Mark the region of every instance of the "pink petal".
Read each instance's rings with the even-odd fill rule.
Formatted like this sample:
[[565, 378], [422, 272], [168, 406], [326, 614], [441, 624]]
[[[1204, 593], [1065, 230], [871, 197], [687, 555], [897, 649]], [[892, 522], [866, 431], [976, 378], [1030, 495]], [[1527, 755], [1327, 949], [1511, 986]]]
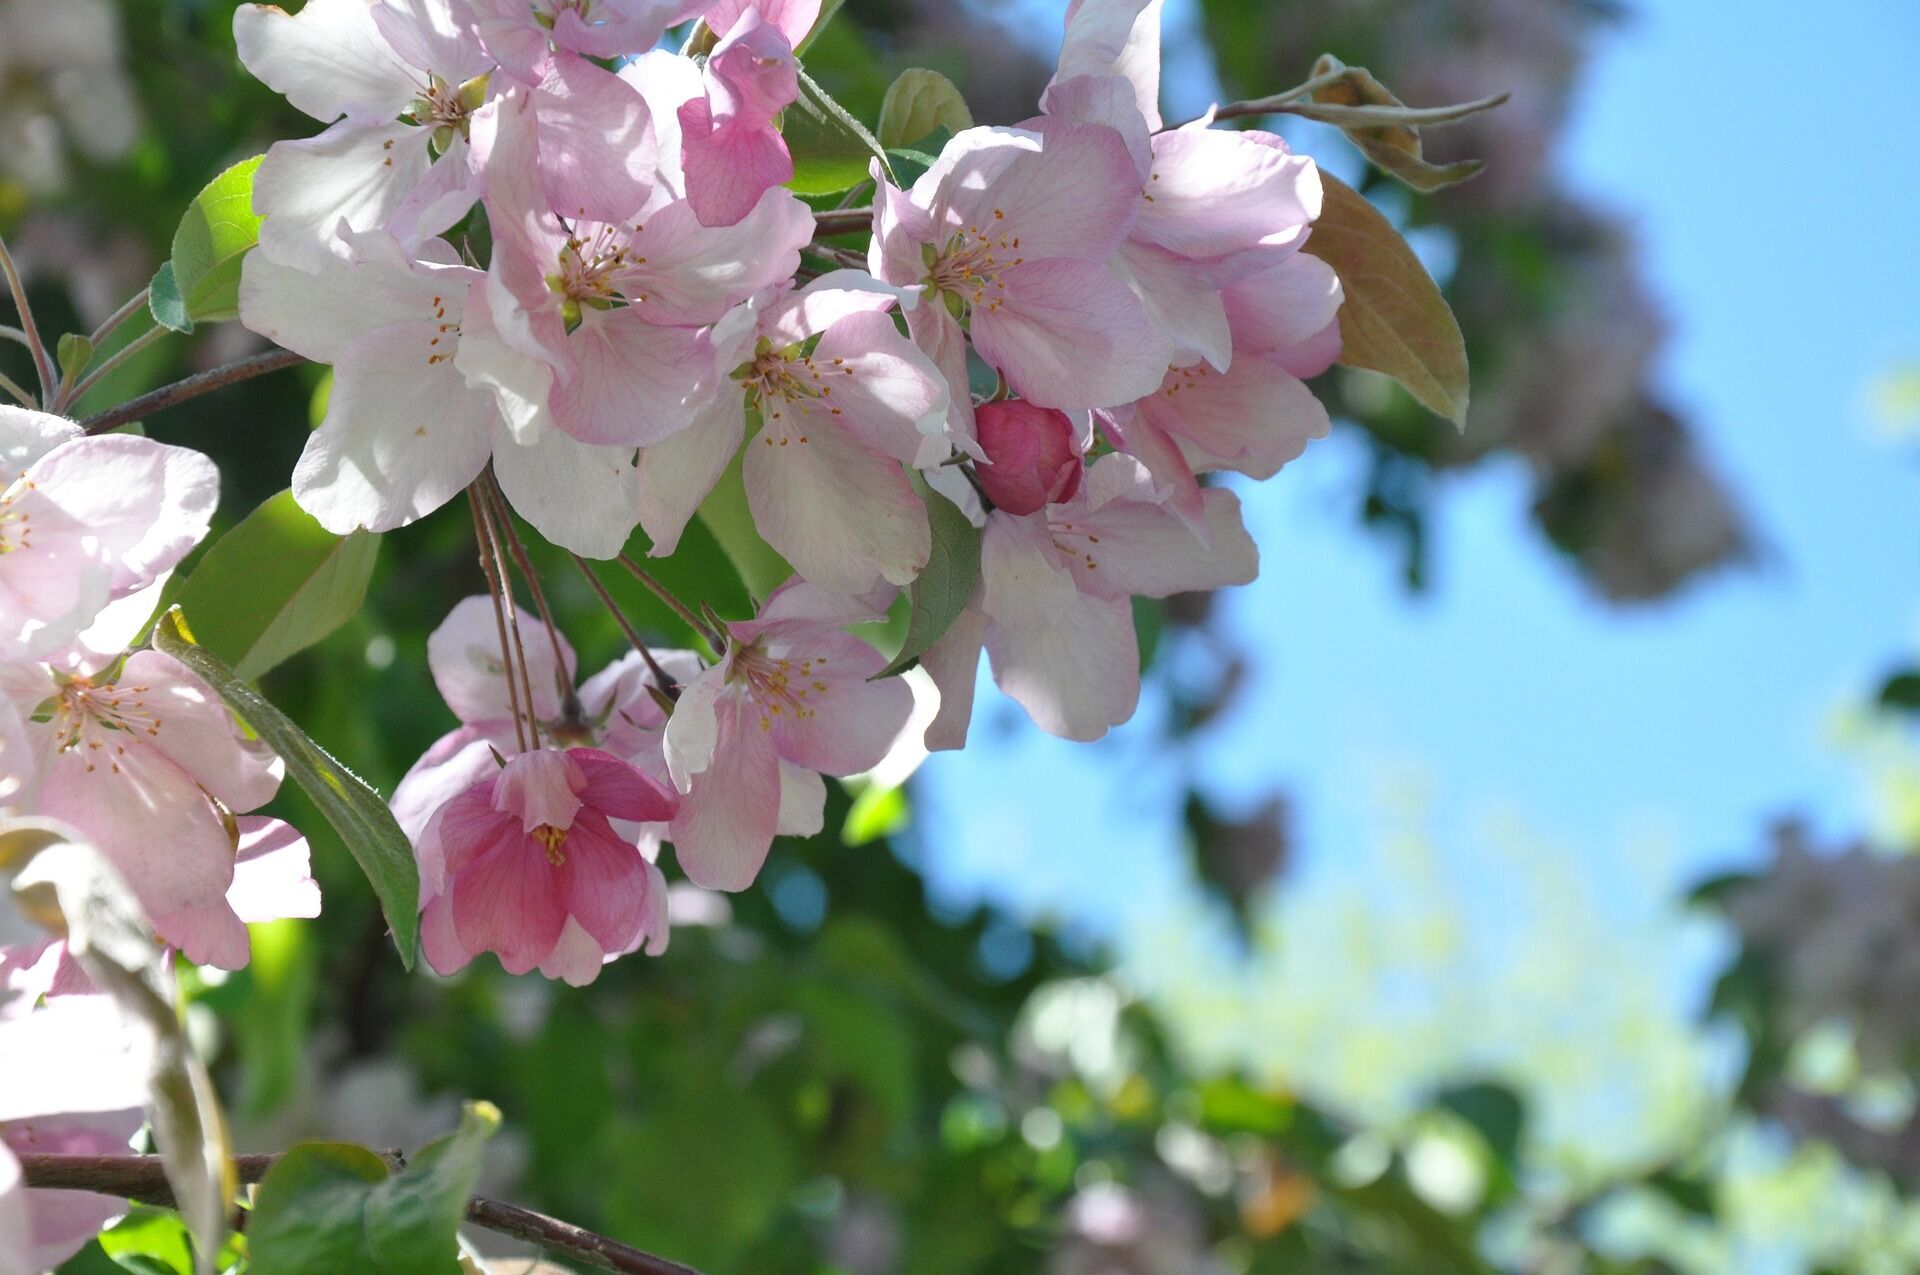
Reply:
[[642, 94], [614, 74], [577, 56], [556, 55], [532, 100], [538, 120], [539, 166], [547, 195], [555, 210], [563, 210], [568, 218], [621, 222], [645, 205], [651, 190], [651, 117]]
[[171, 569], [205, 536], [219, 499], [219, 473], [205, 455], [129, 434], [80, 439], [59, 447], [29, 468], [28, 475], [40, 497], [55, 504], [79, 524], [113, 564], [112, 589], [121, 594], [141, 588]]
[[1292, 155], [1282, 145], [1266, 144], [1249, 132], [1192, 127], [1159, 134], [1155, 137], [1153, 167], [1134, 237], [1196, 261], [1223, 258], [1261, 247], [1275, 254], [1286, 254], [1303, 242], [1321, 207], [1321, 185], [1317, 168], [1309, 157]]
[[551, 979], [559, 979], [574, 987], [587, 986], [596, 980], [607, 959], [607, 953], [579, 923], [577, 919], [570, 916], [554, 949], [538, 967], [541, 974]]
[[592, 809], [614, 818], [642, 822], [658, 822], [670, 819], [678, 805], [678, 794], [664, 788], [653, 778], [626, 761], [598, 749], [574, 748], [567, 754], [587, 783], [581, 797]]
[[644, 859], [635, 845], [621, 840], [598, 813], [589, 811], [574, 823], [560, 849], [563, 860], [557, 873], [563, 900], [570, 915], [606, 951], [625, 951], [645, 924], [647, 909], [647, 882]]
[[723, 36], [730, 33], [744, 13], [754, 9], [762, 19], [781, 30], [790, 44], [796, 48], [805, 39], [818, 19], [822, 0], [720, 0], [705, 14], [708, 27]]
[[321, 913], [321, 894], [311, 875], [311, 848], [297, 830], [279, 819], [245, 815], [237, 820], [241, 836], [233, 884], [229, 889], [226, 900], [241, 921], [251, 924], [290, 918], [313, 918]]
[[761, 636], [767, 657], [787, 661], [790, 692], [800, 706], [762, 697], [746, 712], [750, 727], [757, 730], [764, 719], [782, 758], [806, 768], [837, 776], [855, 774], [879, 764], [903, 729], [913, 709], [911, 691], [898, 677], [870, 683], [867, 679], [886, 665], [883, 656], [863, 642], [844, 633], [797, 621], [768, 625]]
[[978, 585], [972, 600], [943, 637], [921, 656], [920, 663], [932, 679], [940, 695], [940, 708], [925, 732], [925, 747], [930, 751], [958, 750], [966, 746], [975, 697], [979, 664], [990, 621], [978, 608], [982, 600]]
[[[1248, 583], [1258, 575], [1258, 552], [1241, 519], [1238, 497], [1223, 489], [1206, 489], [1202, 494], [1209, 532], [1208, 543], [1194, 536], [1167, 507], [1153, 498], [1151, 481], [1134, 458], [1113, 453], [1096, 463], [1088, 479], [1093, 508], [1078, 512], [1066, 508], [1053, 513], [1051, 528], [1055, 540], [1067, 551], [1065, 562], [1082, 592], [1123, 600], [1128, 595], [1157, 597]], [[1136, 494], [1100, 501], [1098, 487], [1125, 480]]]
[[1229, 367], [1236, 347], [1222, 293], [1191, 262], [1151, 245], [1130, 241], [1118, 252], [1113, 265], [1129, 282], [1149, 316], [1169, 338], [1169, 360], [1178, 367], [1204, 360], [1220, 370]]
[[494, 471], [509, 502], [547, 541], [585, 557], [607, 560], [620, 554], [640, 519], [640, 480], [630, 447], [590, 445], [556, 429], [548, 429], [527, 445], [504, 438], [495, 444]]
[[142, 650], [130, 655], [111, 694], [124, 706], [135, 706], [152, 721], [152, 729], [133, 736], [167, 757], [185, 776], [236, 814], [249, 812], [269, 801], [278, 790], [285, 766], [261, 740], [248, 737], [216, 694], [180, 662], [156, 650]]
[[688, 428], [639, 452], [637, 499], [641, 524], [653, 543], [650, 556], [669, 557], [676, 549], [687, 525], [717, 483], [740, 446], [745, 426], [745, 400], [736, 386], [725, 385]]
[[412, 66], [457, 86], [489, 69], [491, 61], [472, 29], [472, 19], [465, 0], [378, 0], [374, 5], [374, 22], [393, 51]]
[[832, 383], [832, 406], [842, 409], [841, 423], [869, 449], [910, 465], [941, 460], [949, 454], [944, 429], [950, 405], [947, 383], [931, 360], [898, 332], [891, 315], [870, 310], [840, 316], [824, 332], [813, 354], [814, 363]]
[[1069, 409], [1112, 406], [1134, 401], [1153, 391], [1163, 380], [1170, 354], [1166, 339], [1125, 284], [1097, 263], [1080, 261], [1033, 261], [1002, 273], [1006, 299], [1000, 308], [975, 310], [972, 332], [976, 349], [988, 363], [1001, 369], [1020, 396], [1042, 406]]
[[1002, 129], [968, 129], [948, 144], [950, 148], [984, 133], [988, 143], [963, 152], [942, 183], [936, 213], [944, 210], [947, 227], [1009, 244], [1003, 255], [1033, 262], [1056, 258], [1100, 261], [1117, 248], [1133, 226], [1141, 204], [1139, 176], [1122, 135], [1109, 127], [1049, 120], [1042, 129], [1038, 148], [1026, 141], [1035, 134]]
[[579, 441], [595, 445], [644, 446], [657, 443], [690, 426], [701, 406], [701, 391], [711, 388], [715, 372], [711, 347], [704, 334], [691, 328], [663, 327], [644, 320], [636, 306], [606, 311], [584, 309], [580, 326], [568, 337], [568, 349], [575, 363], [575, 376], [553, 390], [550, 402], [555, 422]]
[[79, 426], [66, 419], [9, 404], [0, 404], [0, 491], [12, 485], [30, 465], [62, 444], [83, 437]]
[[151, 919], [154, 930], [164, 941], [196, 964], [236, 970], [246, 966], [251, 955], [248, 930], [223, 898], [197, 907], [156, 914]]
[[234, 12], [233, 29], [239, 58], [250, 72], [310, 116], [327, 123], [346, 113], [375, 118], [397, 117], [417, 91], [405, 67], [395, 61], [366, 0], [312, 0], [293, 15], [270, 4], [243, 4]]
[[581, 795], [586, 787], [586, 778], [568, 753], [552, 748], [536, 748], [510, 757], [494, 783], [494, 809], [517, 819], [524, 832], [531, 833], [543, 826], [566, 830], [583, 806]]
[[[436, 685], [449, 708], [464, 723], [510, 723], [511, 709], [495, 605], [487, 596], [463, 598], [429, 637], [427, 646], [428, 664]], [[536, 715], [545, 721], [558, 717], [560, 710], [559, 680], [571, 683], [577, 658], [562, 634], [557, 654], [544, 624], [534, 614], [516, 606], [515, 611]]]
[[1054, 84], [1082, 75], [1121, 75], [1134, 86], [1138, 111], [1151, 129], [1158, 130], [1162, 123], [1158, 105], [1160, 66], [1161, 0], [1076, 0], [1068, 7], [1065, 33]]
[[649, 322], [673, 325], [703, 325], [718, 322], [730, 309], [763, 289], [789, 280], [798, 268], [800, 249], [811, 241], [815, 225], [812, 211], [789, 190], [765, 189], [741, 221], [725, 226], [703, 226], [689, 202], [672, 203], [647, 216], [631, 235], [630, 266], [621, 277], [622, 289]]
[[731, 702], [718, 714], [717, 731], [709, 765], [694, 777], [669, 831], [681, 869], [691, 881], [705, 889], [736, 891], [747, 889], [760, 871], [778, 825], [780, 802], [780, 761], [769, 732], [760, 729], [757, 715], [743, 713]]
[[524, 974], [548, 957], [563, 931], [567, 917], [556, 871], [548, 861], [546, 847], [529, 836], [505, 836], [488, 848], [451, 882], [452, 914], [459, 945], [470, 952], [494, 951], [509, 973]]
[[[427, 177], [430, 168], [429, 131], [397, 122], [360, 122], [348, 117], [313, 138], [275, 142], [255, 174], [252, 196], [254, 212], [265, 219], [260, 231], [261, 251], [277, 262], [304, 270], [322, 270], [330, 259], [348, 255], [339, 231], [343, 223], [354, 230], [369, 231], [386, 227], [414, 187]], [[423, 222], [414, 226], [415, 233], [426, 236], [447, 228]]]
[[454, 924], [451, 893], [442, 893], [426, 899], [421, 919], [421, 955], [435, 971], [445, 977], [456, 973], [470, 963], [476, 951], [463, 945]]
[[819, 834], [824, 826], [825, 781], [820, 774], [783, 760], [780, 764], [780, 797], [777, 835], [807, 837]]
[[[1237, 349], [1269, 353], [1288, 351], [1315, 341], [1337, 318], [1344, 291], [1334, 271], [1321, 259], [1304, 252], [1295, 254], [1278, 265], [1230, 285], [1222, 292]], [[1315, 376], [1318, 371], [1311, 371], [1295, 375]]]
[[1331, 422], [1325, 408], [1305, 385], [1270, 360], [1250, 353], [1235, 360], [1230, 370], [1223, 374], [1203, 365], [1172, 370], [1161, 390], [1138, 404], [1139, 418], [1179, 440], [1194, 471], [1229, 469], [1264, 481], [1300, 455], [1311, 441], [1328, 436]]

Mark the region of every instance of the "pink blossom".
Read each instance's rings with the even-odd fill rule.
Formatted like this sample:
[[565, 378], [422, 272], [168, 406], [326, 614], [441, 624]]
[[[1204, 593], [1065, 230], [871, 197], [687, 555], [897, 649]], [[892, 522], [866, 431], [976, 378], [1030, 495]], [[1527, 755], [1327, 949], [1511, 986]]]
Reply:
[[530, 115], [512, 96], [502, 100], [496, 135], [488, 139], [491, 174], [487, 205], [495, 239], [487, 293], [493, 324], [507, 347], [548, 367], [552, 380], [548, 404], [555, 424], [579, 440], [595, 445], [646, 446], [687, 427], [716, 388], [717, 374], [711, 342], [701, 329], [756, 292], [792, 274], [814, 225], [809, 209], [786, 190], [768, 190], [737, 226], [704, 228], [685, 201], [672, 202], [631, 223], [560, 222], [529, 175]]
[[757, 876], [782, 818], [782, 762], [830, 775], [853, 775], [877, 765], [906, 724], [913, 708], [911, 691], [898, 678], [868, 682], [887, 662], [876, 650], [843, 631], [848, 623], [878, 619], [880, 614], [864, 603], [831, 596], [805, 583], [790, 583], [769, 598], [754, 621], [728, 625], [728, 647], [721, 660], [684, 687], [665, 731], [664, 751], [673, 781], [684, 797], [672, 830], [678, 861], [692, 882], [707, 889], [745, 890]]
[[629, 764], [594, 748], [537, 749], [510, 758], [495, 776], [469, 787], [436, 812], [418, 841], [423, 900], [422, 951], [437, 972], [453, 974], [483, 950], [495, 952], [506, 970], [519, 975], [535, 968], [576, 986], [592, 982], [604, 962], [645, 945], [650, 955], [664, 951], [667, 941], [666, 887], [659, 870], [612, 827], [611, 819], [644, 822], [670, 819], [679, 803], [672, 791]]
[[710, 55], [703, 72], [705, 92], [684, 102], [678, 109], [687, 197], [701, 223], [712, 226], [734, 225], [753, 210], [765, 190], [787, 183], [794, 175], [793, 159], [775, 122], [778, 114], [798, 99], [798, 72], [791, 39], [755, 5], [747, 5]]
[[267, 4], [244, 4], [234, 12], [234, 35], [241, 60], [253, 74], [328, 128], [313, 138], [275, 143], [255, 176], [252, 205], [263, 218], [261, 248], [277, 261], [312, 271], [347, 251], [337, 232], [343, 222], [356, 232], [390, 228], [407, 243], [439, 233], [463, 216], [479, 193], [479, 178], [469, 160], [466, 138], [471, 120], [483, 104], [491, 59], [472, 32], [472, 19], [464, 0], [310, 0], [296, 15]]
[[472, 0], [477, 34], [487, 50], [509, 74], [530, 85], [538, 85], [558, 52], [608, 60], [651, 50], [670, 26], [683, 19], [683, 0]]
[[758, 17], [781, 31], [790, 46], [796, 49], [805, 41], [818, 20], [822, 7], [821, 0], [719, 0], [707, 7], [705, 21], [710, 29], [722, 36], [733, 32], [742, 18], [750, 12], [756, 12]]
[[1084, 471], [1072, 421], [1063, 413], [1014, 400], [985, 403], [976, 412], [980, 446], [989, 462], [976, 467], [980, 484], [996, 508], [1017, 515], [1033, 514], [1051, 503], [1069, 501], [1077, 491]]
[[0, 659], [42, 658], [78, 639], [111, 602], [134, 595], [163, 579], [204, 534], [218, 501], [219, 482], [216, 468], [201, 454], [128, 434], [85, 438], [76, 424], [40, 413], [0, 405]]
[[1162, 487], [1172, 508], [1202, 537], [1207, 533], [1197, 473], [1225, 470], [1264, 480], [1301, 454], [1310, 441], [1327, 436], [1331, 424], [1325, 408], [1299, 378], [1324, 372], [1340, 352], [1337, 312], [1344, 294], [1332, 270], [1316, 257], [1296, 253], [1275, 266], [1230, 286], [1221, 294], [1236, 357], [1224, 372], [1200, 362], [1170, 370], [1161, 388], [1134, 405], [1099, 414], [1104, 429], [1122, 449], [1136, 455]]
[[902, 467], [935, 462], [948, 452], [942, 433], [948, 407], [947, 385], [928, 358], [899, 334], [889, 313], [896, 295], [856, 272], [839, 272], [731, 318], [714, 331], [721, 365], [732, 369], [729, 379], [690, 430], [641, 452], [641, 517], [658, 555], [672, 554], [687, 523], [741, 445], [750, 413], [758, 416], [759, 430], [744, 456], [744, 483], [759, 532], [808, 580], [831, 592], [858, 596], [885, 582], [905, 586], [922, 571], [932, 548], [927, 516]]
[[227, 821], [265, 804], [279, 788], [283, 764], [262, 742], [248, 738], [216, 695], [181, 663], [158, 651], [142, 650], [129, 655], [116, 671], [91, 675], [68, 674], [40, 665], [0, 666], [0, 688], [16, 707], [46, 705], [24, 723], [33, 775], [19, 802], [23, 809], [68, 823], [101, 851], [126, 879], [162, 937], [196, 962], [237, 969], [248, 961], [245, 926], [225, 898], [235, 879], [237, 854], [246, 842]]
[[[1161, 381], [1171, 355], [1165, 337], [1107, 262], [1132, 231], [1142, 203], [1138, 172], [1120, 133], [1103, 125], [1051, 123], [1045, 132], [976, 127], [956, 136], [908, 194], [880, 181], [870, 262], [874, 275], [894, 285], [926, 287], [928, 301], [907, 313], [909, 330], [955, 388], [969, 384], [963, 317], [978, 355], [1003, 373], [1022, 398], [1045, 407], [1081, 409], [1133, 401]], [[956, 392], [949, 424], [956, 444], [976, 453], [970, 401]]]
[[1157, 132], [1163, 124], [1158, 104], [1161, 54], [1162, 0], [1072, 0], [1066, 13], [1064, 38], [1056, 73], [1042, 100], [1051, 114], [1061, 86], [1084, 77], [1118, 77], [1126, 84], [1132, 105], [1150, 132]]
[[930, 749], [963, 746], [981, 647], [990, 655], [997, 685], [1022, 705], [1041, 729], [1065, 738], [1091, 742], [1132, 717], [1139, 695], [1139, 660], [1130, 602], [1132, 596], [1159, 597], [1250, 582], [1257, 575], [1258, 553], [1240, 520], [1239, 501], [1231, 492], [1207, 488], [1202, 494], [1207, 539], [1198, 537], [1162, 502], [1151, 478], [1135, 458], [1112, 453], [1091, 466], [1077, 495], [1029, 516], [990, 513], [983, 541], [981, 582], [967, 612], [923, 661], [942, 694], [941, 712], [927, 733]]

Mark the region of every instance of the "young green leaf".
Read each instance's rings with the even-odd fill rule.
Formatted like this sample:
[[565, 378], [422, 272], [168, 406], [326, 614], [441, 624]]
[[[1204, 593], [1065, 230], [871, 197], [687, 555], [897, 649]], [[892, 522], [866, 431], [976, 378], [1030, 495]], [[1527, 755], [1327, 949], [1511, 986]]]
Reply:
[[162, 616], [152, 635], [155, 648], [181, 661], [219, 693], [233, 713], [281, 756], [290, 774], [343, 839], [378, 896], [404, 966], [413, 968], [418, 926], [418, 876], [409, 841], [379, 794], [340, 764], [215, 655], [197, 643], [177, 606]]
[[1401, 383], [1419, 402], [1464, 429], [1469, 397], [1468, 365], [1462, 333], [1442, 293], [1398, 231], [1362, 195], [1322, 170], [1325, 197], [1322, 212], [1313, 228], [1310, 251], [1334, 268], [1346, 295], [1339, 315], [1343, 345], [1341, 363], [1380, 372]]
[[920, 493], [926, 504], [932, 535], [932, 550], [926, 567], [909, 587], [911, 609], [906, 637], [895, 659], [870, 681], [895, 676], [912, 667], [947, 631], [964, 610], [980, 574], [981, 534], [954, 503], [922, 484]]
[[465, 1104], [459, 1130], [419, 1151], [405, 1169], [371, 1191], [365, 1226], [374, 1258], [380, 1270], [397, 1275], [423, 1275], [440, 1270], [452, 1271], [457, 1247], [453, 1233], [465, 1214], [483, 1163], [484, 1145], [500, 1125], [499, 1111], [487, 1102]]
[[95, 351], [93, 343], [88, 336], [77, 333], [65, 333], [59, 339], [57, 345], [57, 357], [63, 385], [71, 385], [77, 381], [92, 361]]
[[958, 133], [973, 126], [973, 119], [964, 97], [953, 82], [939, 72], [923, 68], [910, 68], [899, 75], [888, 89], [882, 106], [876, 136], [889, 149], [905, 147], [942, 128], [951, 133]]
[[874, 135], [802, 70], [798, 71], [800, 96], [786, 114], [782, 130], [794, 160], [795, 174], [789, 187], [801, 195], [828, 195], [847, 190], [868, 179], [871, 159], [880, 158], [884, 170], [891, 174], [890, 160]]
[[362, 604], [377, 559], [379, 536], [363, 532], [341, 537], [328, 532], [295, 503], [291, 491], [282, 491], [261, 505], [209, 548], [176, 598], [200, 644], [231, 666], [239, 677], [252, 681], [294, 654], [322, 640], [352, 618]]
[[[173, 240], [171, 261], [174, 283], [189, 320], [202, 322], [236, 319], [242, 256], [257, 243], [260, 221], [252, 209], [253, 177], [263, 157], [256, 156], [228, 169], [200, 192], [186, 211]], [[162, 323], [168, 322], [157, 307], [155, 313]]]
[[156, 322], [172, 331], [183, 333], [193, 332], [195, 324], [188, 313], [185, 300], [181, 294], [175, 274], [173, 261], [169, 260], [159, 267], [149, 287], [149, 309]]

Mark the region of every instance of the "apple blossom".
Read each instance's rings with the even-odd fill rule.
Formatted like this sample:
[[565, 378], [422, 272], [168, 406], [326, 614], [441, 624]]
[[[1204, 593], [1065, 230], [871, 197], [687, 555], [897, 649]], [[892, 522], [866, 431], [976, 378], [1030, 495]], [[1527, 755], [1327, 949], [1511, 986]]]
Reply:
[[1018, 516], [1035, 513], [1050, 503], [1068, 501], [1078, 491], [1084, 468], [1072, 421], [1064, 413], [1015, 400], [981, 404], [976, 413], [980, 445], [989, 463], [979, 466], [976, 473], [983, 491], [996, 508]]
[[906, 724], [914, 706], [910, 689], [898, 679], [869, 681], [887, 662], [875, 649], [844, 631], [847, 624], [875, 620], [884, 613], [861, 601], [831, 596], [808, 584], [794, 581], [772, 594], [753, 621], [728, 624], [725, 655], [683, 689], [664, 733], [664, 751], [672, 779], [683, 798], [673, 831], [677, 860], [693, 883], [710, 889], [742, 891], [756, 878], [781, 821], [783, 798], [782, 762], [834, 776], [853, 775], [877, 765]]
[[779, 114], [798, 99], [798, 71], [790, 37], [763, 16], [757, 4], [749, 4], [729, 27], [703, 67], [704, 93], [686, 100], [678, 109], [687, 197], [701, 223], [713, 226], [734, 225], [751, 212], [765, 190], [788, 182], [794, 175], [793, 159], [775, 121]]
[[456, 972], [481, 951], [493, 951], [511, 974], [535, 969], [578, 986], [593, 981], [605, 961], [644, 946], [651, 955], [664, 951], [667, 943], [666, 883], [659, 870], [609, 821], [658, 822], [670, 818], [679, 804], [673, 792], [636, 768], [596, 749], [530, 750], [506, 760], [495, 776], [469, 787], [437, 810], [421, 834], [417, 848], [422, 881], [422, 943], [427, 962], [444, 975]]

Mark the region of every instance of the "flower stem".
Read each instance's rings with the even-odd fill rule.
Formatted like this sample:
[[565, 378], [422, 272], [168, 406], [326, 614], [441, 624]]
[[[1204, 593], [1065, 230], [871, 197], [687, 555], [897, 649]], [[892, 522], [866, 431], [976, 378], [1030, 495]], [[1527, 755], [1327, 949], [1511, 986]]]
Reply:
[[[525, 752], [529, 748], [523, 725], [519, 690], [515, 680], [513, 646], [509, 639], [506, 607], [502, 604], [502, 585], [493, 543], [482, 510], [482, 499], [469, 487], [469, 502], [474, 524], [479, 560], [488, 585], [488, 592], [495, 612], [497, 632], [506, 677], [509, 702], [519, 750]], [[527, 710], [529, 718], [532, 712], [531, 696], [529, 692]]]
[[662, 692], [671, 695], [675, 693], [676, 683], [659, 664], [642, 638], [586, 560], [576, 554], [571, 556], [591, 587], [634, 648], [641, 656]]
[[284, 349], [276, 349], [205, 372], [199, 373], [137, 397], [80, 422], [88, 435], [98, 434], [231, 385], [304, 362], [304, 357]]
[[623, 553], [616, 560], [696, 632], [706, 638], [716, 652], [725, 648], [725, 636], [713, 629], [660, 582], [629, 556]]
[[13, 258], [7, 248], [4, 239], [0, 237], [0, 273], [4, 275], [20, 318], [20, 329], [26, 345], [32, 354], [40, 384], [42, 404], [49, 401], [59, 381], [53, 360], [40, 336], [24, 287]]
[[483, 473], [481, 481], [493, 510], [497, 525], [503, 535], [509, 554], [530, 591], [546, 631], [554, 658], [556, 687], [564, 707], [565, 716], [571, 721], [579, 716], [579, 702], [568, 672], [560, 658], [562, 647], [558, 628], [537, 574], [513, 524], [510, 508], [490, 464]]
[[57, 413], [63, 412], [66, 407], [81, 400], [95, 386], [114, 370], [136, 354], [156, 342], [168, 333], [168, 329], [157, 325], [133, 339], [95, 366], [85, 377], [70, 387], [63, 386], [55, 398], [53, 410]]
[[104, 343], [105, 339], [124, 322], [147, 307], [151, 289], [144, 287], [121, 306], [97, 327], [91, 335], [90, 340], [96, 348]]
[[31, 409], [36, 407], [36, 401], [26, 390], [4, 374], [0, 374], [0, 388], [12, 396], [21, 406]]
[[[699, 1275], [693, 1269], [551, 1217], [476, 1195], [466, 1204], [465, 1219], [476, 1226], [535, 1244], [582, 1264], [624, 1275]], [[19, 1156], [25, 1185], [37, 1189], [81, 1190], [165, 1206], [173, 1197], [161, 1156], [25, 1154]], [[281, 1158], [279, 1154], [233, 1156], [236, 1179], [245, 1184], [259, 1183]]]

